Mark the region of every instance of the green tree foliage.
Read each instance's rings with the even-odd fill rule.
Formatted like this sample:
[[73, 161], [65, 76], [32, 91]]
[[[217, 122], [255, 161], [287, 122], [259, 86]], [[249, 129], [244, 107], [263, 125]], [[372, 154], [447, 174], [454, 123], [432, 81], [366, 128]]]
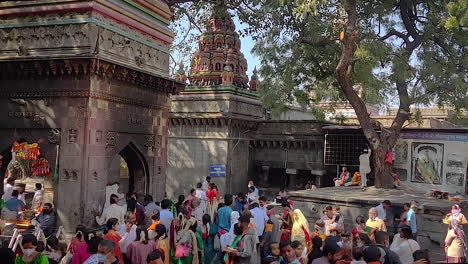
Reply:
[[[325, 100], [348, 100], [354, 108], [364, 133], [374, 154], [377, 187], [391, 187], [390, 169], [384, 162], [385, 154], [394, 146], [404, 123], [411, 118], [410, 108], [411, 104], [449, 104], [458, 109], [468, 108], [468, 36], [466, 28], [467, 14], [467, 0], [455, 1], [378, 0], [372, 1], [341, 0], [233, 0], [225, 2], [229, 8], [235, 11], [241, 21], [248, 23], [249, 28], [241, 33], [252, 35], [257, 42], [253, 51], [261, 58], [262, 66], [260, 72], [262, 79], [260, 90], [265, 105], [277, 112], [284, 110], [284, 105], [292, 103], [317, 107], [317, 102]], [[374, 103], [398, 105], [399, 109], [391, 127], [385, 129], [369, 117], [365, 103]], [[363, 87], [363, 94], [360, 98], [355, 90], [356, 85]]]

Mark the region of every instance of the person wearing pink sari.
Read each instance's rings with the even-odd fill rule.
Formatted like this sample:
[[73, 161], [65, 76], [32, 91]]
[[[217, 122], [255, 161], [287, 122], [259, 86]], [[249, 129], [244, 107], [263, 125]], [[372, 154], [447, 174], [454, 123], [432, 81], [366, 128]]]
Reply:
[[74, 252], [72, 259], [71, 264], [83, 264], [91, 255], [96, 254], [98, 250], [98, 246], [102, 238], [95, 236], [91, 238], [84, 244], [83, 244], [77, 248]]

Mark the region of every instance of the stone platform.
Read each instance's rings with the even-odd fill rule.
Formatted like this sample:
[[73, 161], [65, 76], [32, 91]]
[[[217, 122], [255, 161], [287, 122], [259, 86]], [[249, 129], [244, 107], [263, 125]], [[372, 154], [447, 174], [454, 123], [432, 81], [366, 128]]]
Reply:
[[[387, 213], [387, 217], [388, 221], [387, 226], [390, 234], [394, 232], [393, 214], [403, 209], [403, 204], [415, 200], [419, 202], [419, 207], [417, 212], [418, 234], [418, 241], [422, 248], [428, 249], [432, 252], [438, 252], [442, 250], [447, 230], [447, 225], [443, 224], [442, 220], [447, 213], [450, 212], [450, 208], [454, 203], [447, 200], [438, 200], [433, 198], [425, 197], [423, 193], [416, 192], [409, 190], [399, 190], [393, 189], [385, 190], [372, 187], [365, 188], [359, 187], [333, 187], [331, 188], [321, 188], [313, 190], [291, 191], [289, 196], [294, 202], [294, 207], [300, 209], [309, 220], [310, 223], [314, 223], [321, 215], [323, 208], [327, 205], [340, 206], [342, 214], [345, 218], [346, 229], [350, 230], [354, 224], [355, 219], [358, 215], [362, 215], [367, 218], [369, 208], [377, 206], [383, 200], [390, 200], [392, 203], [392, 207]], [[464, 200], [457, 203], [462, 207], [466, 216], [468, 210], [468, 200]]]

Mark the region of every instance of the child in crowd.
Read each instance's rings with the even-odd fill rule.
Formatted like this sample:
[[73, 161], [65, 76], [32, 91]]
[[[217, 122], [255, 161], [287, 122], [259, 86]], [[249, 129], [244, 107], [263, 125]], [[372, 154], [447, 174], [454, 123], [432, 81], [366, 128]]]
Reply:
[[354, 248], [353, 251], [353, 255], [352, 253], [353, 258], [351, 262], [351, 264], [366, 264], [366, 263], [363, 258], [363, 253], [362, 249], [358, 248]]
[[304, 248], [300, 241], [294, 240], [296, 241], [291, 242], [291, 247], [295, 250], [296, 254], [296, 258], [298, 259], [301, 264], [303, 264], [307, 263], [306, 257], [306, 253], [304, 250]]
[[341, 233], [341, 239], [339, 243], [339, 246], [345, 251], [346, 255], [346, 256], [351, 257], [352, 255], [353, 244], [350, 233], [345, 231]]
[[269, 259], [267, 258], [278, 260], [276, 261], [280, 262], [280, 252], [279, 243], [274, 242], [269, 244], [268, 250], [266, 254], [266, 258]]
[[291, 241], [286, 240], [282, 240], [280, 244], [281, 256], [282, 260], [281, 261], [282, 264], [300, 264], [299, 260], [297, 259], [295, 250], [293, 249], [291, 245]]

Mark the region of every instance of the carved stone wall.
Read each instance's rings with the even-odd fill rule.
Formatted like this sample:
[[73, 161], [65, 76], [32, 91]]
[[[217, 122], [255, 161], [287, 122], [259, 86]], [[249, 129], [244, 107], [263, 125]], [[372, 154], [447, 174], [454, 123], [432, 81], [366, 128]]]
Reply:
[[[117, 23], [101, 15], [90, 12], [67, 14], [60, 16], [37, 16], [11, 20], [3, 20], [0, 29], [0, 59], [18, 59], [31, 57], [52, 59], [65, 56], [94, 57], [145, 72], [164, 76], [168, 76], [169, 54], [168, 48], [161, 42], [146, 36], [122, 24]], [[25, 26], [25, 23], [36, 23], [34, 27]], [[71, 24], [64, 23], [68, 21], [77, 21]]]

